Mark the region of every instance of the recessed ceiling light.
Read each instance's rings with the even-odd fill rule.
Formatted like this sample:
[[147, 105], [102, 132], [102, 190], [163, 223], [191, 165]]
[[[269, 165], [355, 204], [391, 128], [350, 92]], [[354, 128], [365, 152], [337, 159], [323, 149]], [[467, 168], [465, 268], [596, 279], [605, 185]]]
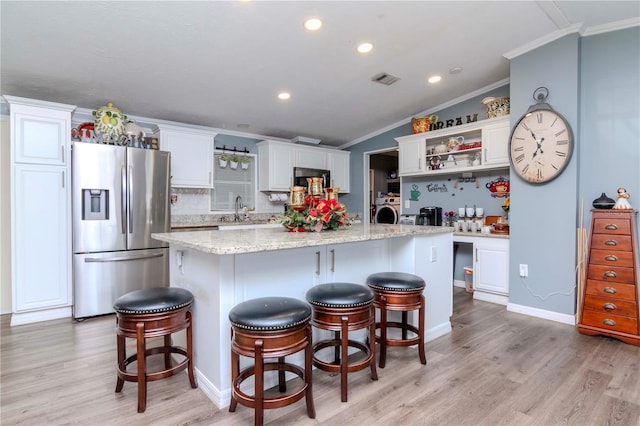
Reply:
[[429, 83], [436, 83], [440, 81], [441, 80], [441, 76], [437, 75], [431, 76], [428, 80]]
[[368, 42], [364, 42], [366, 43], [361, 43], [361, 44], [357, 46], [357, 51], [360, 53], [366, 53], [370, 52], [373, 48], [373, 44]]
[[311, 31], [315, 31], [321, 28], [322, 26], [322, 22], [320, 19], [316, 18], [310, 18], [305, 21], [304, 26], [307, 30]]
[[291, 94], [287, 92], [282, 92], [278, 94], [278, 99], [283, 100], [289, 100], [291, 98]]
[[459, 74], [464, 69], [461, 67], [454, 67], [449, 70], [449, 73], [453, 75], [455, 74]]

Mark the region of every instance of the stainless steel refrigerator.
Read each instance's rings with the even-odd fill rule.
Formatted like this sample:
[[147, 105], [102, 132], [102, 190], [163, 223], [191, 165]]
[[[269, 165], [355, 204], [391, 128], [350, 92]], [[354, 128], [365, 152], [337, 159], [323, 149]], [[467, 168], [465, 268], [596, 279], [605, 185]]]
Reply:
[[169, 249], [166, 243], [152, 239], [151, 233], [170, 232], [170, 207], [169, 203], [170, 169], [170, 153], [156, 150], [77, 142], [72, 145], [73, 260], [74, 318], [80, 318], [111, 313], [114, 301], [123, 294], [138, 289], [169, 285]]

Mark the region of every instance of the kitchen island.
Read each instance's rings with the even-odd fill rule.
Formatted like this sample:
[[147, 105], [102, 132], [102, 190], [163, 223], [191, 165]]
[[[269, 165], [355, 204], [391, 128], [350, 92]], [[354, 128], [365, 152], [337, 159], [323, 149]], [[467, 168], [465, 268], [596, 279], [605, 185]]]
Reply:
[[[249, 299], [268, 296], [288, 296], [304, 300], [306, 291], [314, 285], [327, 282], [345, 282], [364, 283], [368, 275], [375, 272], [396, 271], [416, 274], [426, 280], [425, 341], [430, 341], [451, 331], [450, 317], [452, 313], [452, 228], [408, 225], [356, 224], [347, 229], [317, 233], [290, 233], [281, 228], [245, 229], [225, 231], [194, 231], [153, 234], [153, 238], [170, 243], [170, 281], [172, 286], [186, 288], [194, 294], [194, 362], [200, 387], [210, 399], [220, 407], [226, 406], [230, 398], [230, 327], [227, 314], [236, 304]], [[302, 354], [296, 354], [291, 361], [302, 363]], [[314, 339], [324, 336], [314, 329]], [[405, 348], [396, 348], [393, 350], [412, 350]]]

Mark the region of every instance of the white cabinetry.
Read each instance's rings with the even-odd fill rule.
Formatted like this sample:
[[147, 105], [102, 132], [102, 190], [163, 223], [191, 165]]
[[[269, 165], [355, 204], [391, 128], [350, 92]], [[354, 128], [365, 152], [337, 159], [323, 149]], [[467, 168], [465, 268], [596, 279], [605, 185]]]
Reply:
[[259, 191], [289, 191], [293, 181], [292, 176], [293, 171], [292, 158], [292, 144], [283, 142], [269, 141], [262, 141], [257, 144], [258, 148], [258, 171]]
[[[507, 296], [509, 292], [509, 240], [497, 238], [479, 238], [474, 245], [474, 292], [495, 294], [501, 296]], [[475, 298], [483, 299], [482, 294], [478, 296], [476, 293]], [[490, 302], [491, 297], [487, 295]]]
[[414, 138], [403, 140], [398, 140], [399, 146], [399, 175], [420, 174], [425, 174], [427, 161], [426, 162], [425, 151], [426, 147], [424, 137], [419, 138]]
[[327, 169], [327, 154], [326, 150], [312, 147], [294, 146], [293, 151], [295, 167], [300, 167], [318, 169]]
[[167, 125], [159, 125], [156, 132], [159, 138], [160, 149], [171, 152], [171, 186], [189, 188], [213, 188], [213, 157], [215, 132], [204, 130]]
[[[464, 171], [489, 170], [509, 167], [508, 155], [509, 117], [505, 116], [438, 130], [396, 138], [399, 145], [399, 172], [400, 176], [443, 174], [459, 173]], [[449, 151], [445, 147], [451, 137], [464, 137], [463, 147], [469, 149], [457, 149]], [[437, 166], [431, 163], [439, 163]]]
[[11, 147], [11, 206], [12, 314], [11, 324], [15, 325], [71, 316], [72, 293], [71, 264], [72, 241], [71, 235], [70, 163], [69, 158], [71, 122], [71, 112], [77, 107], [70, 105], [60, 104], [10, 96], [5, 96], [10, 105]]
[[327, 155], [327, 161], [331, 176], [331, 187], [338, 187], [340, 193], [350, 193], [350, 151], [334, 151], [329, 151]]

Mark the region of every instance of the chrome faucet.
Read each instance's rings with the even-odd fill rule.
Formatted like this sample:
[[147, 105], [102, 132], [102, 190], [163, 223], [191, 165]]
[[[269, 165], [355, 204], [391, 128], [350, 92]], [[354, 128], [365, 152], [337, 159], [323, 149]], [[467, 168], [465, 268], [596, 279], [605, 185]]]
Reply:
[[242, 221], [239, 212], [243, 207], [243, 203], [242, 198], [239, 194], [235, 199], [235, 209], [234, 222], [238, 222]]

